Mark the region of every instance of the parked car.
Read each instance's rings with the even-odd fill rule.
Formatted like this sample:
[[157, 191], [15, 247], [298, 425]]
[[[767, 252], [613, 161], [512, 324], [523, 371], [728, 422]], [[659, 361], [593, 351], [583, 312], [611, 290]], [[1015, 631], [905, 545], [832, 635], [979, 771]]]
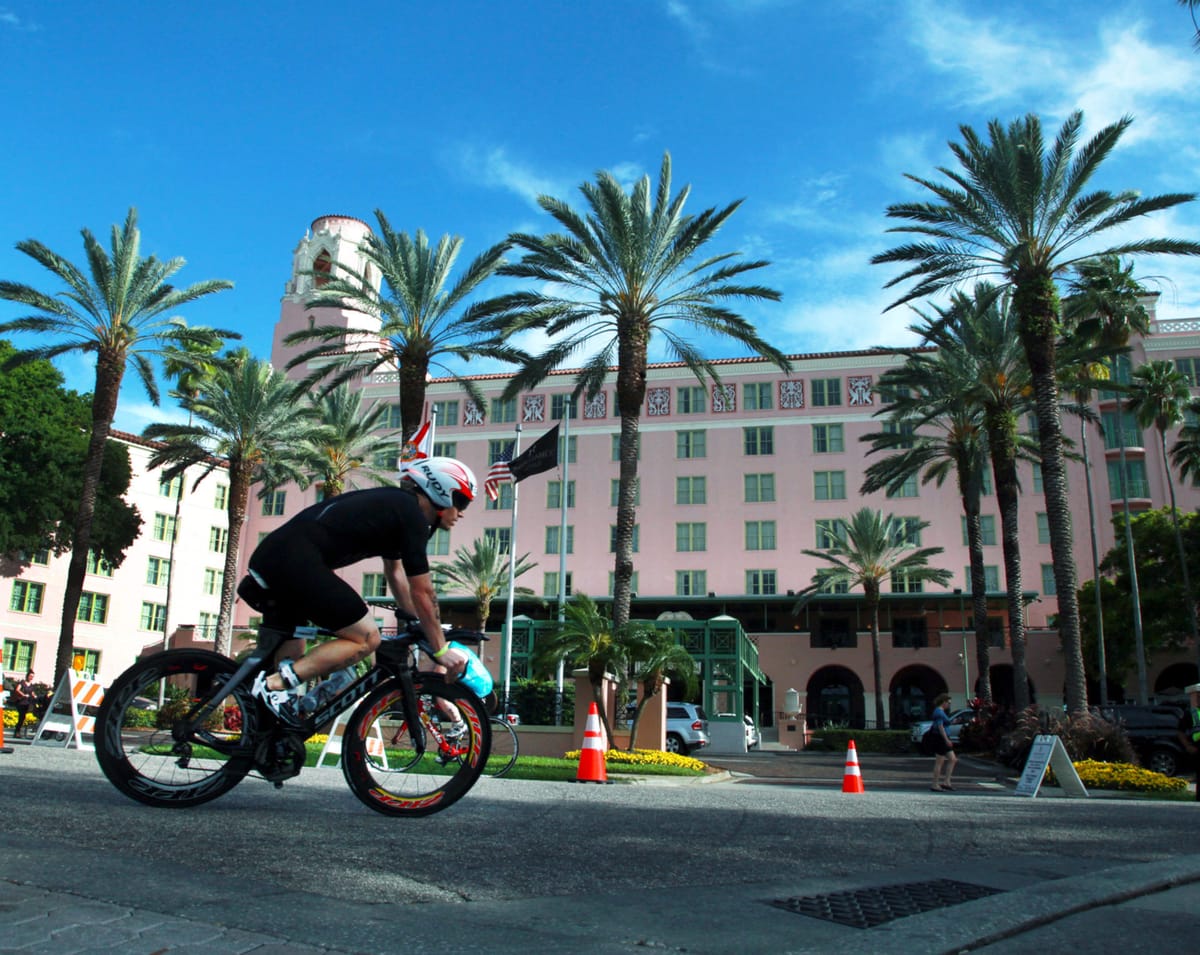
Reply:
[[[957, 742], [960, 736], [963, 727], [974, 719], [975, 711], [970, 708], [965, 708], [950, 714], [950, 721], [947, 732], [952, 742]], [[919, 745], [922, 738], [933, 724], [932, 720], [925, 720], [913, 724], [911, 728], [911, 739], [914, 745]]]
[[1182, 707], [1166, 704], [1150, 706], [1144, 705], [1120, 704], [1098, 708], [1100, 716], [1110, 722], [1121, 724], [1144, 768], [1170, 776], [1181, 772], [1192, 765], [1192, 758], [1183, 747], [1177, 735], [1179, 722], [1185, 711]]
[[695, 704], [668, 702], [667, 707], [665, 751], [685, 755], [709, 745], [708, 722], [703, 708]]

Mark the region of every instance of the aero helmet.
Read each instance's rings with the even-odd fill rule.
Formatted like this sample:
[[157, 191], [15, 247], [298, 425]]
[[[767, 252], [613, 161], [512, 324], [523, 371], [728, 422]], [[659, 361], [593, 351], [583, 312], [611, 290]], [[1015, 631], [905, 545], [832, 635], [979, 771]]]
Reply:
[[431, 501], [438, 510], [452, 506], [463, 511], [475, 497], [477, 484], [474, 474], [466, 465], [455, 459], [447, 457], [431, 457], [412, 460], [404, 464], [403, 475], [411, 480]]

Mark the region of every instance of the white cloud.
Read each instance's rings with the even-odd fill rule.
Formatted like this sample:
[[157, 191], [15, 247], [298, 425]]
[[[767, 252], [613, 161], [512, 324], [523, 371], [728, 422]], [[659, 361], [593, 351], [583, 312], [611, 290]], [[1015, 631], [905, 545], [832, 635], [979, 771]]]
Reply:
[[460, 169], [474, 181], [491, 187], [504, 189], [518, 196], [533, 207], [538, 208], [537, 197], [544, 194], [564, 199], [576, 184], [560, 182], [538, 172], [528, 165], [510, 157], [503, 147], [464, 146], [460, 148], [454, 158]]

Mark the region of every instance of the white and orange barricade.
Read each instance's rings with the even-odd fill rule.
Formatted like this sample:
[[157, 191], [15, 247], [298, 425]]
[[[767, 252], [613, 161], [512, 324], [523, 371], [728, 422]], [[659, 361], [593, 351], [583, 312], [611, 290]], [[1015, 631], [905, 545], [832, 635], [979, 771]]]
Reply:
[[[341, 758], [344, 736], [348, 721], [355, 708], [351, 707], [339, 714], [330, 728], [327, 739], [316, 762], [316, 768], [336, 768]], [[380, 764], [381, 768], [388, 769], [387, 756], [382, 733], [378, 720], [372, 725], [370, 734], [366, 742], [367, 753]], [[325, 761], [327, 757], [333, 757], [333, 762], [327, 765]]]
[[93, 749], [91, 742], [83, 739], [84, 733], [91, 737], [95, 731], [95, 712], [103, 701], [104, 688], [98, 681], [83, 677], [71, 668], [61, 680], [36, 728], [32, 743], [60, 745], [88, 751]]

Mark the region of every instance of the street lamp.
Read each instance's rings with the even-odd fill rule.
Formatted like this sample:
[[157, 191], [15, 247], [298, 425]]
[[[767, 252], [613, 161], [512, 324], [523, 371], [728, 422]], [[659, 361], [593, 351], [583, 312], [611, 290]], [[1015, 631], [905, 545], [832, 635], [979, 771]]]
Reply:
[[960, 634], [962, 645], [961, 658], [963, 669], [965, 700], [965, 706], [970, 706], [971, 690], [969, 675], [969, 660], [967, 652], [967, 632], [965, 626], [965, 613], [963, 592], [961, 588], [955, 588], [953, 593], [959, 597], [960, 621]]

